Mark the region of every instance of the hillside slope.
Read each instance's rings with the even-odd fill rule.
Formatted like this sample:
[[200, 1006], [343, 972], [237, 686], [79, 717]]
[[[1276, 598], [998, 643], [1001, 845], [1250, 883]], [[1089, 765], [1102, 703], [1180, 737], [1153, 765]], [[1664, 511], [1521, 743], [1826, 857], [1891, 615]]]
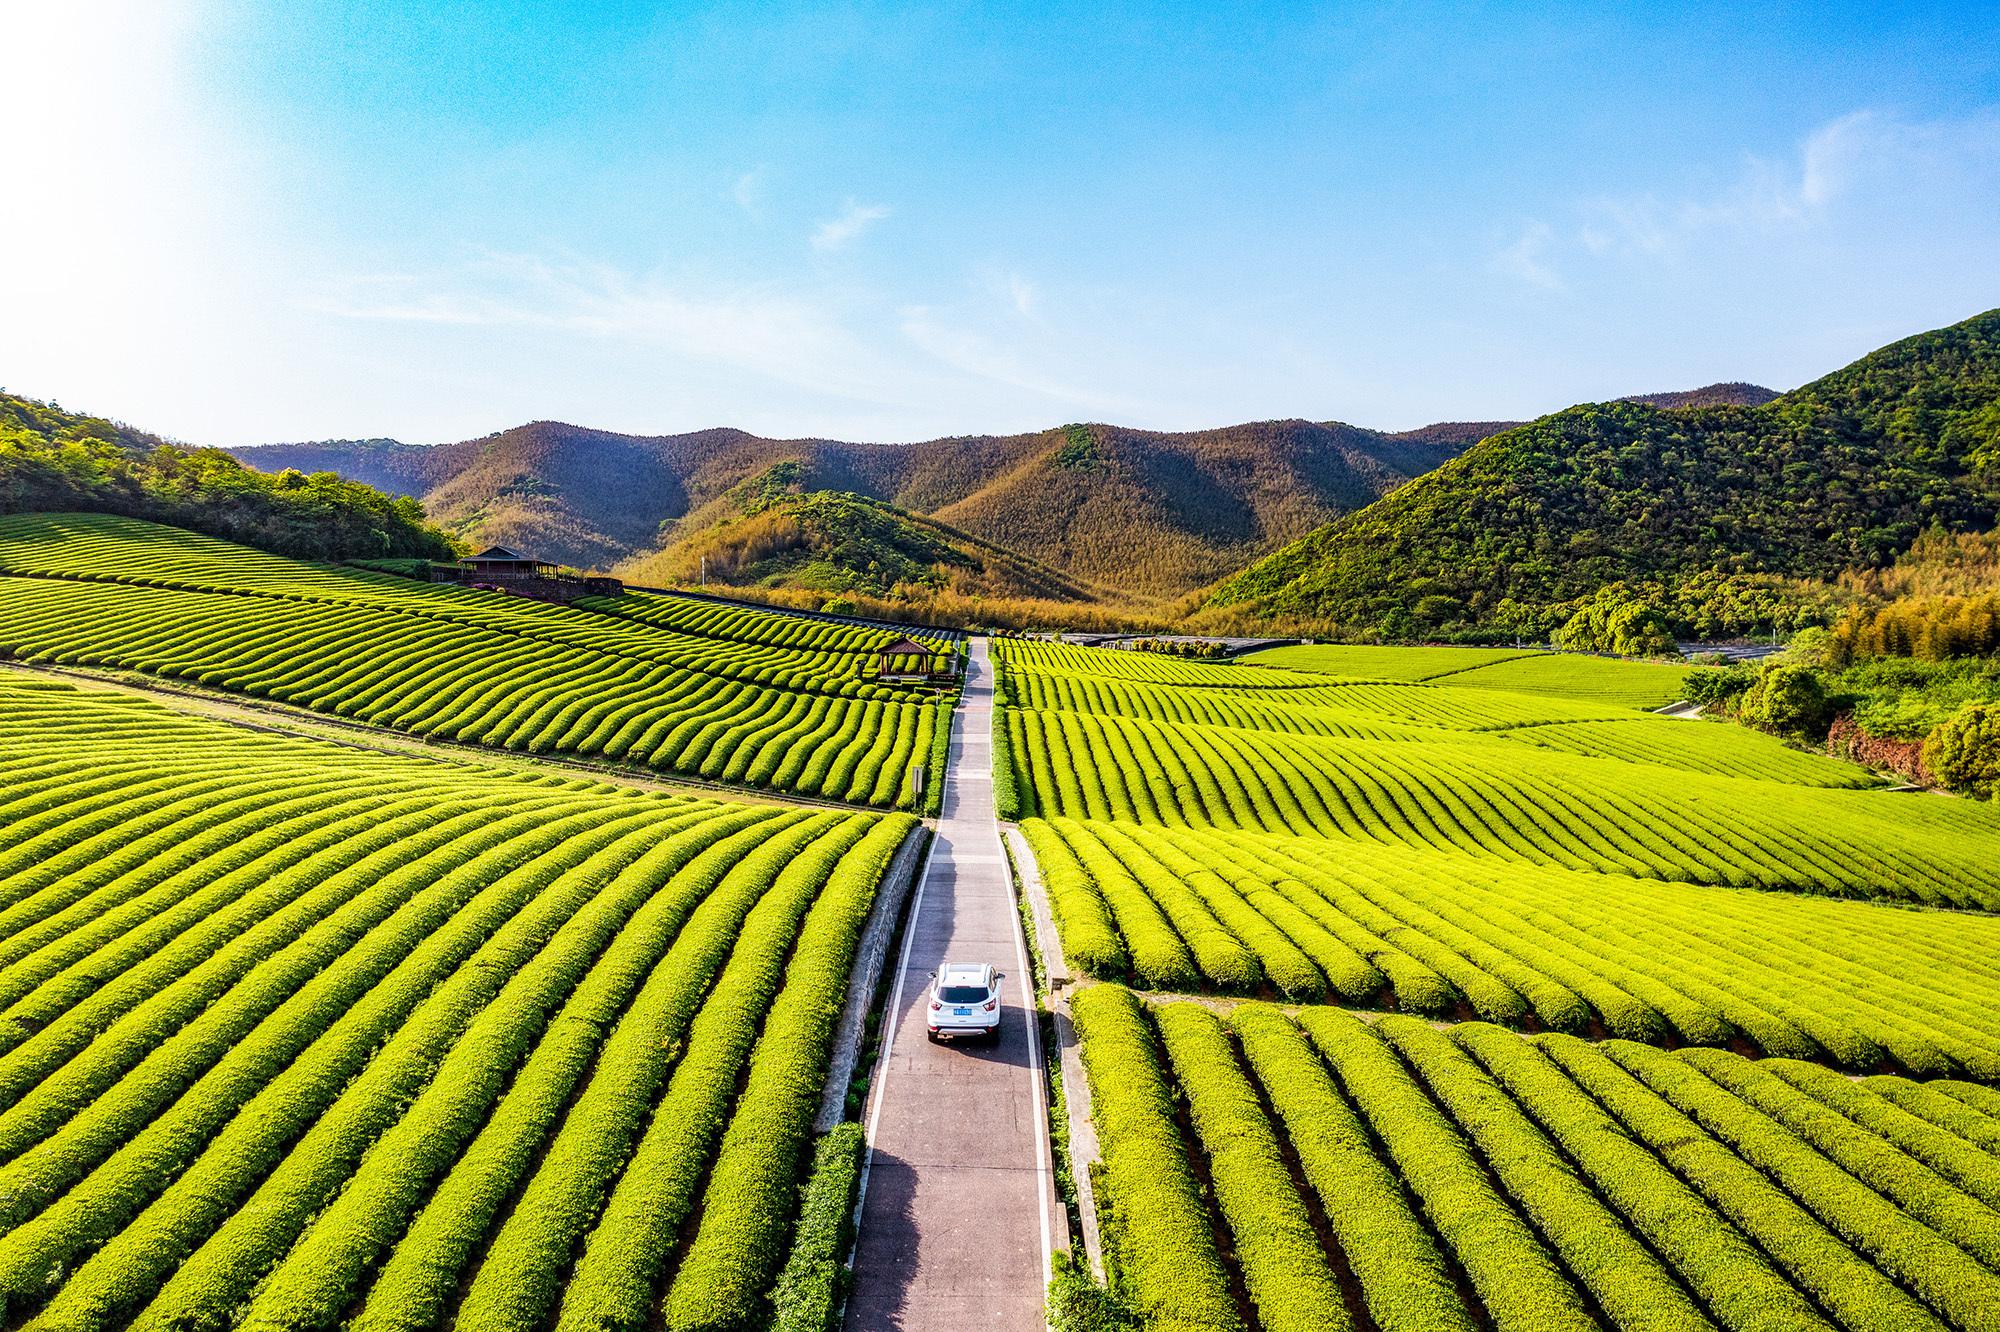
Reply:
[[1692, 390], [1623, 396], [1619, 401], [1636, 403], [1666, 409], [1736, 405], [1741, 406], [1762, 406], [1781, 396], [1777, 391], [1760, 386], [1738, 381], [1713, 384]]
[[1488, 619], [1505, 598], [1530, 606], [1562, 602], [1620, 580], [1717, 570], [1829, 577], [1844, 569], [1884, 564], [1933, 524], [1960, 531], [1991, 526], [2000, 498], [2000, 310], [1907, 339], [1764, 405], [1666, 409], [1635, 402], [1581, 405], [1494, 436], [1378, 503], [1325, 526], [1224, 582], [1208, 604], [1400, 633], [1451, 632]]
[[618, 564], [616, 572], [637, 584], [694, 583], [698, 578], [725, 585], [920, 599], [936, 592], [989, 599], [1075, 601], [1093, 600], [1098, 592], [1050, 567], [928, 517], [855, 493], [816, 488], [809, 467], [786, 461], [731, 489], [720, 503], [703, 507], [701, 522], [687, 524], [687, 534], [664, 549]]
[[173, 524], [285, 555], [325, 560], [392, 557], [453, 558], [448, 536], [427, 524], [422, 507], [400, 490], [395, 498], [363, 481], [343, 478], [322, 465], [305, 473], [280, 467], [271, 474], [255, 470], [222, 450], [184, 447], [125, 425], [0, 392], [0, 513], [79, 511], [115, 514]]
[[720, 504], [729, 490], [786, 462], [805, 466], [817, 489], [846, 491], [928, 516], [1075, 578], [1152, 594], [1180, 593], [1199, 586], [1434, 467], [1486, 432], [1478, 423], [1395, 435], [1339, 424], [1293, 420], [1176, 434], [1083, 424], [1024, 435], [955, 437], [908, 445], [861, 444], [815, 439], [773, 440], [725, 428], [671, 436], [630, 436], [541, 421], [472, 441], [430, 448], [374, 441], [260, 446], [234, 452], [259, 468], [329, 469], [396, 493], [420, 498], [440, 522], [474, 542], [524, 546], [549, 559], [607, 568], [671, 545], [734, 515]]

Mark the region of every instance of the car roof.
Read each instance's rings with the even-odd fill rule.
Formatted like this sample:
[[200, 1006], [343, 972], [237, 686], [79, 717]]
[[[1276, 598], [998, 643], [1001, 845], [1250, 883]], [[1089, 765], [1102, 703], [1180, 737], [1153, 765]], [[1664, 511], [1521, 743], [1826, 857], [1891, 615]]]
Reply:
[[986, 984], [991, 967], [985, 964], [959, 963], [949, 963], [941, 967], [939, 973], [940, 983], [951, 984]]

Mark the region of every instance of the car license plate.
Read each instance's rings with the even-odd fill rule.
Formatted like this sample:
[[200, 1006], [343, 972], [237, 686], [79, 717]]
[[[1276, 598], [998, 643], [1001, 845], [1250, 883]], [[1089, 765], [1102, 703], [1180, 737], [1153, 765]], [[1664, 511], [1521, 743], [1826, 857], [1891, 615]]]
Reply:
[[971, 1014], [971, 1009], [967, 1007], [958, 1007], [953, 1010], [953, 1015], [957, 1017], [969, 1017]]

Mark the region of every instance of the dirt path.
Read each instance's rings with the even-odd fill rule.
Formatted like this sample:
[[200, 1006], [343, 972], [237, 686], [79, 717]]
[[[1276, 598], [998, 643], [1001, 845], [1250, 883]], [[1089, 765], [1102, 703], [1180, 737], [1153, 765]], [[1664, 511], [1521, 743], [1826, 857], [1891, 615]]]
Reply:
[[[993, 673], [986, 640], [975, 641], [955, 722], [942, 815], [906, 930], [867, 1119], [870, 1152], [862, 1184], [859, 1231], [846, 1327], [854, 1332], [894, 1329], [990, 1329], [1031, 1332], [1046, 1327], [1043, 1305], [1057, 1210], [1048, 1153], [1047, 1119], [1033, 1011], [1032, 980], [1008, 866], [994, 813], [991, 778]], [[946, 961], [991, 962], [1006, 972], [1000, 1041], [993, 1045], [932, 1045], [925, 1035], [929, 974]]]

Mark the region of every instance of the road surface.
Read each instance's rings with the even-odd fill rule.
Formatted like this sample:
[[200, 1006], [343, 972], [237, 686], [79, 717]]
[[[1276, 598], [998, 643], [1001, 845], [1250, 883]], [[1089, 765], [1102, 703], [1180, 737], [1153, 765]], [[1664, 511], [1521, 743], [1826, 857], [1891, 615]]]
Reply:
[[[1042, 1305], [1055, 1211], [1032, 1010], [1031, 985], [1008, 868], [994, 815], [991, 775], [993, 678], [987, 641], [974, 641], [950, 750], [942, 815], [908, 926], [867, 1120], [870, 1146], [846, 1328], [853, 1332], [893, 1329], [993, 1329], [997, 1332], [1038, 1332], [1046, 1326]], [[946, 961], [991, 962], [1006, 972], [1001, 1040], [995, 1045], [932, 1045], [925, 1036], [928, 975]]]

